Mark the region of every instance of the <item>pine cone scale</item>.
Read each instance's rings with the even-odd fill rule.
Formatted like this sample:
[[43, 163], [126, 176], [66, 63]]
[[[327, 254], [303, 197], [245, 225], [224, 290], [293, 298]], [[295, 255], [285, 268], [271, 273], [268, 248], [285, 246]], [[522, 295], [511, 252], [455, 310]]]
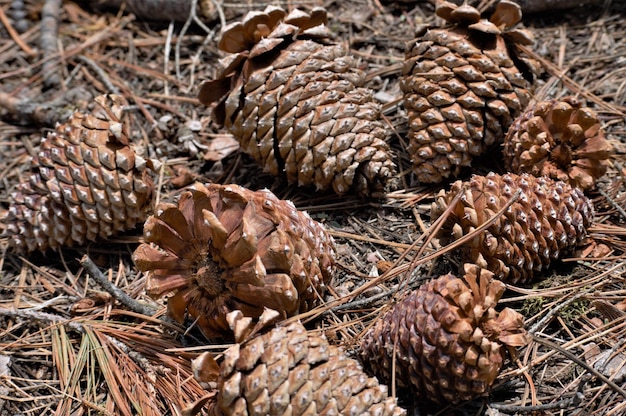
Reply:
[[[231, 50], [237, 50], [240, 57], [223, 61], [225, 68], [221, 75], [232, 74], [240, 81], [215, 108], [214, 117], [231, 131], [242, 144], [242, 149], [264, 166], [265, 170], [275, 175], [284, 175], [289, 182], [301, 185], [314, 185], [319, 189], [333, 188], [337, 193], [344, 193], [351, 189], [364, 194], [383, 189], [396, 170], [387, 145], [384, 140], [386, 134], [381, 119], [379, 106], [373, 102], [372, 93], [362, 87], [365, 82], [365, 74], [355, 68], [355, 59], [346, 55], [343, 47], [328, 41], [328, 32], [321, 22], [325, 22], [325, 11], [316, 9], [309, 14], [293, 10], [288, 16], [280, 9], [268, 8], [261, 15], [271, 13], [280, 18], [267, 20], [276, 26], [268, 27], [256, 27], [261, 21], [257, 15], [249, 14], [242, 25], [232, 25], [225, 29], [223, 37]], [[343, 135], [341, 147], [372, 147], [373, 152], [354, 152], [332, 153], [333, 143]], [[212, 104], [218, 97], [208, 91], [215, 81], [204, 84], [200, 97], [206, 104]], [[256, 30], [270, 30], [265, 39], [257, 39]], [[301, 16], [292, 21], [280, 23], [280, 19], [290, 19], [294, 13]], [[353, 111], [353, 107], [368, 107], [361, 111]], [[228, 117], [221, 117], [222, 104]], [[252, 31], [243, 37], [239, 32]]]
[[[506, 26], [497, 27], [488, 20], [481, 20], [479, 11], [467, 5], [438, 4], [437, 9], [441, 16], [453, 23], [449, 27], [429, 28], [414, 42], [408, 45], [400, 86], [404, 94], [404, 103], [409, 115], [409, 150], [417, 180], [426, 183], [439, 182], [448, 177], [457, 175], [462, 167], [469, 165], [473, 157], [480, 155], [490, 146], [497, 143], [514, 118], [530, 99], [529, 83], [509, 55], [511, 50], [509, 43], [517, 41], [512, 38], [505, 38], [510, 28]], [[457, 18], [460, 9], [472, 18]], [[517, 14], [512, 9], [519, 6], [514, 6], [502, 14]], [[507, 18], [502, 21], [511, 22], [518, 20]], [[495, 12], [490, 21], [497, 20]], [[450, 13], [442, 11], [455, 9]]]
[[[502, 365], [501, 346], [505, 339], [513, 345], [521, 345], [527, 341], [522, 325], [524, 320], [512, 310], [504, 310], [501, 320], [492, 308], [503, 290], [502, 283], [490, 279], [491, 274], [474, 266], [465, 265], [466, 274], [462, 280], [450, 275], [443, 276], [422, 286], [398, 304], [371, 328], [362, 341], [362, 355], [367, 364], [371, 366], [376, 374], [385, 379], [390, 379], [391, 361], [395, 352], [397, 382], [401, 385], [409, 386], [419, 395], [441, 403], [451, 402], [456, 403], [487, 392]], [[505, 324], [507, 329], [506, 336], [515, 335], [508, 338], [500, 337], [498, 331]]]
[[486, 230], [467, 243], [460, 251], [464, 261], [486, 264], [500, 278], [514, 283], [531, 281], [536, 273], [546, 268], [565, 251], [570, 250], [583, 239], [587, 228], [593, 220], [593, 208], [590, 201], [578, 189], [572, 188], [563, 182], [523, 175], [510, 174], [501, 176], [492, 173], [485, 177], [473, 176], [468, 183], [456, 182], [449, 193], [442, 191], [433, 205], [431, 213], [433, 220], [442, 214], [456, 194], [465, 188], [463, 196], [454, 208], [439, 232], [442, 243], [447, 244], [452, 238], [458, 239], [490, 220], [512, 199], [516, 192], [520, 192], [518, 199]]
[[[223, 361], [219, 366], [217, 405], [224, 415], [239, 414], [290, 414], [295, 416], [325, 414], [354, 414], [399, 415], [404, 413], [387, 394], [386, 388], [378, 385], [376, 380], [365, 375], [356, 361], [346, 357], [340, 349], [331, 345], [322, 337], [308, 334], [299, 322], [285, 326], [280, 326], [267, 333], [256, 336], [241, 344], [237, 344], [225, 352]], [[269, 348], [272, 352], [266, 353]]]
[[[131, 229], [146, 215], [151, 203], [153, 184], [148, 171], [154, 168], [153, 161], [147, 161], [138, 156], [131, 146], [126, 127], [121, 121], [124, 116], [121, 96], [99, 96], [95, 100], [98, 108], [88, 115], [76, 111], [66, 123], [58, 125], [55, 131], [42, 140], [38, 154], [32, 161], [32, 173], [28, 182], [19, 185], [13, 199], [14, 203], [7, 216], [3, 219], [7, 224], [7, 234], [14, 236], [11, 240], [17, 249], [27, 251], [53, 249], [66, 245], [78, 244], [107, 238], [116, 233]], [[28, 195], [25, 199], [18, 194]]]
[[183, 193], [177, 204], [164, 205], [156, 216], [150, 217], [146, 223], [144, 233], [147, 242], [155, 245], [141, 244], [133, 256], [138, 269], [148, 272], [147, 292], [156, 298], [175, 288], [179, 292], [168, 300], [168, 308], [172, 316], [182, 320], [186, 312], [198, 319], [198, 325], [207, 337], [227, 336], [223, 330], [227, 329], [226, 316], [234, 307], [252, 318], [257, 318], [265, 307], [273, 309], [285, 317], [307, 310], [316, 303], [334, 268], [334, 247], [332, 239], [321, 226], [304, 213], [298, 212], [291, 202], [279, 200], [267, 190], [255, 192], [233, 185], [212, 185], [205, 187], [199, 185]]

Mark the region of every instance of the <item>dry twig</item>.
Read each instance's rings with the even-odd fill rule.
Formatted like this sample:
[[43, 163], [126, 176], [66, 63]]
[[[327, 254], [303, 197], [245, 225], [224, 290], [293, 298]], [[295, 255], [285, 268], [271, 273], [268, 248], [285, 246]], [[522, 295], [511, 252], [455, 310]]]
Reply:
[[0, 20], [7, 30], [7, 31], [11, 37], [15, 42], [24, 52], [30, 56], [35, 56], [36, 52], [31, 48], [22, 40], [20, 36], [11, 25], [7, 17], [2, 8], [0, 8]]
[[81, 260], [81, 263], [89, 273], [100, 285], [104, 289], [123, 304], [132, 310], [141, 314], [149, 316], [154, 315], [157, 311], [157, 309], [139, 302], [131, 297], [108, 280], [104, 275], [86, 254]]
[[72, 99], [77, 91], [71, 90], [49, 102], [37, 102], [33, 100], [21, 100], [7, 93], [0, 91], [0, 107], [8, 111], [19, 123], [28, 124], [36, 124], [42, 126], [54, 126], [57, 122], [62, 122], [69, 118], [73, 110], [73, 106], [69, 105], [68, 101]]
[[[42, 12], [41, 27], [40, 44], [43, 56], [50, 56], [58, 54], [58, 31], [59, 17], [63, 0], [46, 0]], [[59, 61], [56, 59], [51, 59], [43, 63], [42, 70], [42, 74], [44, 81], [44, 86], [47, 88], [57, 87], [61, 81], [60, 75], [58, 67]]]

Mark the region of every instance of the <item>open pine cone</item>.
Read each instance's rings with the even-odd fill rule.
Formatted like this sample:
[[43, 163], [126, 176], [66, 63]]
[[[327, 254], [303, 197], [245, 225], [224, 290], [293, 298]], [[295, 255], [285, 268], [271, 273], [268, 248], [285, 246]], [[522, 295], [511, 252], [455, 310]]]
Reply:
[[241, 310], [247, 317], [259, 317], [265, 307], [279, 311], [283, 318], [308, 310], [315, 305], [334, 271], [334, 242], [322, 225], [313, 220], [304, 212], [299, 212], [290, 201], [280, 200], [268, 190], [251, 191], [237, 185], [213, 185], [197, 185], [183, 192], [177, 204], [168, 204], [158, 207], [157, 214], [147, 219], [144, 229], [145, 243], [139, 246], [134, 254], [134, 260], [140, 271], [148, 271], [146, 289], [150, 296], [159, 297], [170, 292], [176, 293], [168, 299], [168, 309], [171, 316], [182, 323], [187, 312], [207, 337], [229, 337], [226, 315], [233, 310]]
[[529, 108], [523, 115], [519, 116], [508, 130], [504, 143], [505, 162], [507, 169], [515, 173], [527, 172], [537, 176], [544, 176], [563, 181], [585, 190], [593, 187], [597, 179], [606, 173], [610, 151], [610, 145], [606, 139], [597, 115], [592, 109], [585, 107], [575, 97], [567, 97], [559, 100], [542, 101]]
[[499, 278], [511, 283], [530, 282], [537, 273], [548, 267], [552, 261], [560, 258], [565, 252], [574, 248], [585, 237], [587, 228], [592, 224], [594, 212], [592, 203], [579, 188], [574, 188], [563, 182], [545, 178], [537, 178], [528, 174], [517, 175], [513, 174], [499, 175], [491, 173], [486, 176], [473, 175], [468, 182], [456, 181], [448, 192], [441, 190], [432, 206], [431, 215], [433, 221], [441, 216], [460, 192], [462, 196], [455, 204], [438, 233], [442, 244], [449, 244], [472, 232], [490, 220], [512, 200], [517, 197], [495, 222], [460, 247], [463, 261], [477, 264], [493, 272]]
[[19, 251], [28, 251], [52, 249], [107, 238], [117, 233], [135, 228], [138, 223], [144, 221], [152, 203], [153, 184], [149, 170], [154, 169], [154, 161], [144, 159], [137, 154], [130, 143], [128, 128], [124, 123], [123, 98], [115, 95], [105, 95], [94, 98], [97, 106], [90, 115], [76, 111], [67, 122], [57, 125], [55, 130], [42, 139], [37, 157], [32, 160], [32, 173], [26, 182], [19, 184], [11, 196], [11, 203], [8, 214], [3, 220], [10, 243]]
[[202, 382], [217, 382], [216, 396], [210, 398], [207, 406], [210, 416], [251, 415], [290, 415], [294, 416], [315, 415], [393, 416], [406, 414], [387, 393], [387, 388], [365, 374], [357, 361], [347, 357], [340, 348], [329, 344], [324, 336], [309, 334], [299, 321], [286, 325], [280, 325], [261, 335], [257, 335], [226, 350], [220, 365], [215, 361], [210, 352], [205, 353], [194, 360], [192, 366], [197, 379]]
[[327, 18], [325, 9], [315, 7], [309, 14], [296, 9], [287, 14], [280, 8], [269, 6], [262, 12], [251, 12], [240, 22], [233, 23], [224, 28], [219, 45], [220, 50], [233, 54], [221, 61], [221, 68], [215, 80], [202, 83], [199, 98], [202, 103], [214, 106], [213, 114], [215, 121], [224, 126], [240, 141], [241, 148], [273, 175], [285, 175], [288, 181], [300, 185], [314, 185], [319, 189], [332, 188], [341, 194], [353, 189], [363, 194], [384, 189], [396, 171], [389, 148], [385, 141], [386, 134], [379, 107], [373, 100], [371, 91], [364, 88], [365, 74], [359, 69], [355, 58], [346, 54], [345, 47], [330, 42], [330, 33], [325, 25]]
[[361, 356], [365, 366], [371, 368], [375, 375], [388, 382], [392, 380], [393, 365], [395, 361], [395, 379], [399, 386], [410, 387], [418, 396], [440, 403], [457, 403], [486, 394], [497, 376], [503, 363], [505, 346], [522, 346], [528, 342], [521, 315], [508, 308], [498, 313], [494, 308], [506, 288], [500, 280], [494, 280], [492, 273], [475, 265], [465, 264], [463, 278], [447, 274], [425, 284], [414, 291], [379, 318], [361, 340]]
[[409, 152], [413, 161], [416, 180], [425, 183], [437, 183], [448, 177], [458, 175], [461, 167], [470, 165], [472, 158], [483, 153], [489, 146], [501, 142], [507, 128], [530, 101], [530, 69], [538, 66], [535, 62], [517, 55], [512, 45], [516, 43], [529, 44], [533, 41], [528, 31], [510, 29], [521, 20], [520, 6], [511, 1], [501, 0], [489, 20], [482, 19], [478, 10], [466, 4], [458, 6], [446, 1], [438, 3], [436, 13], [452, 25], [444, 27], [428, 29], [407, 46], [406, 57], [400, 86], [404, 94], [404, 104], [409, 116]]

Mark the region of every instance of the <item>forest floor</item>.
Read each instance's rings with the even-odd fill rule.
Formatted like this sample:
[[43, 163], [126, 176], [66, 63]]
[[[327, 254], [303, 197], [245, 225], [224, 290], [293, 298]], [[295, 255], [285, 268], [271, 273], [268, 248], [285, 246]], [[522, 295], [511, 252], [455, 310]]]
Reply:
[[[405, 140], [407, 124], [398, 84], [405, 47], [421, 25], [435, 22], [431, 2], [381, 2], [373, 0], [282, 2], [284, 7], [326, 6], [331, 30], [359, 58], [383, 107], [391, 131], [390, 142], [402, 172], [402, 189], [375, 200], [292, 187], [268, 175], [241, 151], [228, 133], [212, 123], [209, 110], [195, 99], [200, 81], [212, 78], [219, 53], [215, 44], [221, 27], [219, 21], [162, 22], [140, 20], [121, 9], [95, 10], [86, 3], [61, 2], [56, 54], [43, 54], [40, 44], [42, 1], [25, 1], [23, 19], [15, 19], [14, 9], [23, 2], [0, 0], [0, 188], [0, 214], [8, 209], [16, 185], [24, 181], [41, 138], [75, 109], [86, 110], [97, 94], [118, 92], [136, 107], [133, 138], [147, 155], [163, 160], [166, 166], [157, 182], [159, 201], [173, 201], [182, 187], [195, 181], [239, 184], [252, 189], [270, 188], [280, 198], [289, 199], [329, 228], [339, 247], [339, 267], [327, 300], [344, 296], [348, 303], [325, 311], [306, 325], [323, 330], [332, 342], [342, 343], [351, 352], [354, 339], [400, 287], [414, 287], [451, 269], [451, 260], [436, 255], [437, 244], [421, 245], [430, 227], [429, 209], [435, 193], [450, 185], [419, 186], [411, 175]], [[607, 174], [590, 194], [597, 213], [587, 244], [546, 272], [543, 279], [533, 285], [509, 286], [502, 304], [522, 313], [536, 340], [520, 350], [515, 360], [507, 360], [490, 395], [458, 406], [430, 407], [399, 394], [399, 403], [416, 415], [626, 415], [626, 8], [623, 2], [607, 1], [597, 6], [524, 15], [523, 24], [537, 38], [533, 51], [546, 67], [534, 92], [536, 100], [575, 95], [597, 111], [615, 151]], [[196, 333], [158, 320], [165, 310], [164, 300], [154, 301], [144, 293], [145, 278], [134, 266], [130, 256], [142, 238], [141, 228], [110, 240], [51, 252], [20, 255], [11, 251], [6, 236], [0, 243], [0, 415], [177, 415], [206, 392], [191, 376], [190, 360], [202, 351], [221, 351], [229, 345], [209, 345]], [[149, 317], [128, 309], [89, 276], [79, 261], [87, 254], [112, 283], [137, 300], [159, 308], [158, 314]], [[497, 149], [462, 175], [504, 170]], [[240, 18], [247, 8], [223, 5], [227, 20]], [[354, 292], [366, 282], [370, 289]], [[31, 113], [16, 101], [40, 112]]]

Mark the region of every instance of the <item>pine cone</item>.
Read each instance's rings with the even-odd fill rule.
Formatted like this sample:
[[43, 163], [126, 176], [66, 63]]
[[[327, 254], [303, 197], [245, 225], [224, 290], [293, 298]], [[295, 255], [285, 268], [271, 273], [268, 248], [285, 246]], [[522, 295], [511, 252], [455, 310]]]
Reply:
[[526, 64], [537, 67], [535, 62], [516, 55], [513, 47], [514, 43], [529, 44], [533, 42], [529, 32], [508, 29], [522, 20], [519, 6], [511, 1], [504, 0], [499, 3], [489, 21], [481, 18], [478, 10], [466, 4], [459, 6], [443, 1], [437, 7], [436, 14], [450, 22], [451, 26], [428, 29], [413, 42], [408, 45], [400, 86], [404, 94], [404, 103], [409, 116], [409, 152], [413, 161], [417, 180], [424, 183], [437, 183], [448, 177], [458, 175], [462, 166], [469, 166], [473, 157], [481, 154], [490, 146], [501, 141], [507, 128], [529, 102], [530, 71]]
[[502, 366], [505, 352], [503, 346], [522, 346], [528, 342], [521, 315], [508, 308], [498, 313], [494, 308], [506, 288], [501, 281], [493, 279], [492, 273], [475, 265], [465, 264], [463, 278], [457, 278], [449, 273], [425, 284], [413, 292], [378, 319], [361, 341], [361, 355], [366, 367], [370, 367], [381, 380], [391, 381], [394, 362], [396, 381], [400, 386], [410, 387], [417, 395], [439, 403], [456, 403], [478, 397], [488, 392]]
[[365, 195], [383, 189], [396, 171], [388, 145], [384, 141], [386, 134], [379, 107], [373, 100], [371, 91], [363, 87], [365, 80], [365, 73], [358, 69], [356, 59], [347, 54], [343, 45], [331, 43], [329, 31], [325, 25], [327, 18], [325, 9], [315, 8], [308, 14], [297, 9], [286, 15], [284, 10], [269, 5], [264, 12], [251, 12], [240, 22], [232, 23], [225, 28], [219, 43], [220, 50], [235, 54], [221, 60], [221, 68], [216, 79], [202, 84], [199, 96], [200, 101], [208, 105], [215, 104], [213, 114], [215, 121], [224, 126], [241, 142], [241, 148], [273, 175], [285, 175], [288, 181], [300, 185], [314, 185], [319, 189], [333, 188], [336, 192], [342, 194], [352, 189]]
[[433, 221], [441, 216], [460, 192], [462, 196], [453, 207], [438, 234], [443, 244], [448, 244], [468, 234], [490, 220], [519, 193], [516, 200], [488, 228], [460, 247], [463, 261], [475, 263], [494, 272], [497, 277], [511, 283], [530, 282], [536, 273], [550, 265], [551, 261], [560, 258], [566, 250], [572, 249], [581, 242], [593, 220], [593, 205], [580, 189], [572, 187], [566, 183], [545, 178], [537, 178], [528, 174], [509, 174], [501, 176], [491, 172], [486, 176], [473, 176], [467, 183], [456, 181], [449, 192], [441, 191], [432, 206], [431, 215]]
[[228, 337], [228, 325], [224, 317], [233, 310], [240, 310], [248, 317], [259, 317], [265, 307], [279, 311], [284, 318], [307, 310], [314, 306], [334, 271], [334, 242], [322, 226], [303, 212], [299, 212], [291, 202], [280, 200], [268, 190], [254, 192], [236, 185], [197, 185], [182, 193], [177, 205], [167, 204], [159, 207], [157, 215], [148, 218], [144, 230], [146, 243], [139, 246], [133, 256], [139, 270], [148, 272], [146, 290], [150, 296], [159, 297], [169, 292], [176, 292], [168, 301], [169, 314], [182, 323], [186, 312], [196, 320], [199, 327], [207, 337]]
[[94, 99], [99, 108], [90, 114], [75, 112], [68, 122], [57, 125], [56, 130], [42, 139], [38, 155], [32, 161], [32, 172], [27, 182], [19, 184], [11, 196], [11, 203], [8, 214], [3, 220], [6, 224], [6, 234], [17, 250], [26, 251], [53, 249], [107, 238], [117, 233], [132, 229], [140, 222], [144, 221], [152, 202], [153, 182], [147, 169], [154, 169], [153, 161], [144, 159], [135, 152], [129, 143], [129, 134], [123, 119], [123, 98], [115, 95], [103, 95]]
[[505, 162], [507, 169], [516, 173], [526, 172], [538, 176], [545, 176], [566, 182], [573, 186], [585, 190], [595, 186], [595, 180], [606, 173], [610, 151], [610, 146], [605, 137], [596, 113], [592, 109], [585, 107], [574, 97], [567, 97], [560, 100], [552, 100], [539, 102], [515, 120], [507, 133], [504, 143]]
[[387, 388], [365, 374], [357, 361], [347, 357], [340, 348], [330, 345], [325, 337], [309, 334], [299, 321], [285, 326], [279, 326], [266, 333], [237, 344], [225, 351], [222, 362], [218, 366], [208, 351], [193, 362], [194, 372], [201, 381], [217, 381], [217, 397], [208, 403], [209, 413], [214, 416], [241, 415], [359, 415], [402, 415], [406, 414], [387, 393]]

